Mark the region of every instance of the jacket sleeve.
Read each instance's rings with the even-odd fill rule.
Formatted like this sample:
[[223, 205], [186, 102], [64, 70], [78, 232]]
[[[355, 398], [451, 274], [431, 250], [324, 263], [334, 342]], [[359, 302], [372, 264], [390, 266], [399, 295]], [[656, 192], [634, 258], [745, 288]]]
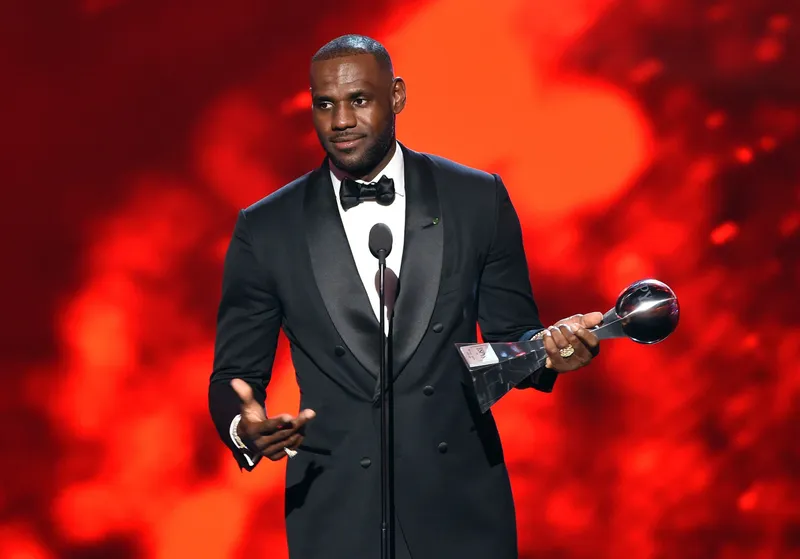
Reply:
[[[527, 339], [543, 328], [532, 293], [526, 256], [524, 250], [520, 221], [501, 178], [495, 174], [495, 195], [494, 230], [490, 246], [481, 275], [478, 294], [478, 320], [483, 338], [486, 342], [506, 342]], [[516, 387], [521, 388], [531, 387], [547, 392], [551, 391], [557, 374], [549, 369], [541, 368]]]
[[210, 380], [208, 396], [210, 414], [221, 439], [230, 448], [240, 467], [251, 471], [259, 460], [248, 460], [244, 453], [234, 445], [230, 432], [232, 420], [240, 413], [241, 405], [240, 399], [230, 385], [231, 380], [237, 378], [244, 380], [252, 387], [255, 399], [264, 406], [266, 391], [271, 375], [282, 318], [281, 305], [265, 269], [257, 260], [245, 212], [241, 211], [238, 216], [224, 261], [221, 297], [218, 310], [213, 369]]

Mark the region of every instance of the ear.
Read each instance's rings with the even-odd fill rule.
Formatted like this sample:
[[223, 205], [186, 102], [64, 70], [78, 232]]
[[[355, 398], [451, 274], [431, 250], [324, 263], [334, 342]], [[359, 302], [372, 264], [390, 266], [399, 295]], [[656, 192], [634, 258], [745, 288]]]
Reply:
[[406, 86], [404, 80], [400, 77], [393, 78], [392, 93], [393, 110], [394, 114], [399, 114], [404, 109], [406, 102]]

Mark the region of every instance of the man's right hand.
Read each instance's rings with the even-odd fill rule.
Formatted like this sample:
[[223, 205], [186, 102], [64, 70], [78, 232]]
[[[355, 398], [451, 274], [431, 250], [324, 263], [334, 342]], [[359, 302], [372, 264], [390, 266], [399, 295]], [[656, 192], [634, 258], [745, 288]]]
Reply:
[[242, 401], [241, 419], [237, 428], [237, 433], [247, 447], [249, 451], [255, 455], [260, 455], [275, 461], [282, 459], [287, 455], [285, 449], [296, 449], [302, 442], [304, 437], [302, 428], [309, 421], [315, 417], [315, 411], [308, 409], [304, 410], [294, 417], [288, 414], [283, 414], [270, 418], [266, 417], [265, 409], [254, 399], [252, 389], [249, 384], [240, 379], [233, 379], [231, 385]]

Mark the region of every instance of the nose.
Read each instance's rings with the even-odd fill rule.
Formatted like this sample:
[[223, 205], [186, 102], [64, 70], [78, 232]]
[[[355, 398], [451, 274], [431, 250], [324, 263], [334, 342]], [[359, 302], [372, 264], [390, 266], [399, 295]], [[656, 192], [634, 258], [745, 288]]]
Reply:
[[333, 108], [332, 128], [339, 131], [348, 129], [356, 126], [355, 113], [349, 103], [344, 103], [342, 104], [338, 104]]

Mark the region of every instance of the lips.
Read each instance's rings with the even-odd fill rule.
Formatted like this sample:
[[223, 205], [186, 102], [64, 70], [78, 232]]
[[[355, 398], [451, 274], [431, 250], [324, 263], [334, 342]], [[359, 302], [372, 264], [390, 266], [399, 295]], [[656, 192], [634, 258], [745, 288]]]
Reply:
[[354, 148], [365, 137], [361, 136], [362, 137], [348, 137], [338, 138], [331, 141], [331, 142], [335, 148], [342, 151]]

